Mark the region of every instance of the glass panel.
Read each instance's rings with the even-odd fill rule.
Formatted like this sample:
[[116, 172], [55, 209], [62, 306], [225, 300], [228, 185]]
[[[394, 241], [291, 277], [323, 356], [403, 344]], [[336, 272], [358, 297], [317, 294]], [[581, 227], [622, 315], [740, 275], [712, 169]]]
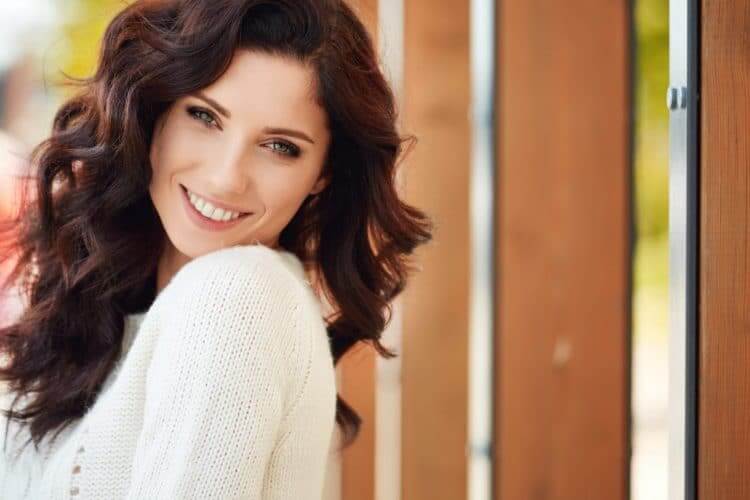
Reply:
[[664, 102], [664, 93], [669, 81], [669, 0], [638, 0], [635, 4], [634, 20], [635, 24], [635, 142], [636, 236], [633, 298], [632, 409], [633, 413], [631, 479], [631, 499], [636, 500], [665, 499], [668, 491], [669, 417], [669, 187], [669, 114]]

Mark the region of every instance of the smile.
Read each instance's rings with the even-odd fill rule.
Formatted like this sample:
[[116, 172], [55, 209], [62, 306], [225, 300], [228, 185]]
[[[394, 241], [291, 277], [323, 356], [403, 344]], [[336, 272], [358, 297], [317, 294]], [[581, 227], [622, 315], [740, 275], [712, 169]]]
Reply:
[[184, 186], [180, 185], [182, 193], [183, 203], [190, 219], [200, 228], [213, 231], [227, 229], [235, 225], [252, 213], [235, 211], [228, 208], [217, 207], [216, 205], [189, 190]]

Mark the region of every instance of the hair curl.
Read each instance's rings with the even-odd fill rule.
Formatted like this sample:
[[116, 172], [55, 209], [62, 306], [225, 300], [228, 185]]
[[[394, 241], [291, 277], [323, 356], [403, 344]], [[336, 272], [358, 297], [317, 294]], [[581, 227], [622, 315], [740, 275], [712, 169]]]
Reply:
[[[397, 159], [416, 138], [398, 134], [393, 93], [381, 72], [371, 38], [352, 10], [342, 0], [137, 0], [115, 16], [104, 33], [98, 67], [92, 77], [71, 80], [80, 90], [55, 113], [51, 135], [35, 147], [30, 154], [32, 197], [25, 201], [16, 219], [5, 223], [2, 234], [11, 235], [15, 247], [6, 247], [1, 259], [6, 262], [17, 259], [4, 287], [17, 286], [27, 301], [17, 321], [0, 330], [0, 353], [7, 355], [7, 364], [0, 369], [0, 378], [16, 396], [5, 416], [29, 426], [35, 448], [49, 431], [63, 428], [86, 413], [121, 354], [125, 315], [146, 310], [155, 299], [157, 263], [167, 237], [148, 193], [152, 172], [148, 154], [155, 121], [178, 98], [212, 84], [227, 70], [236, 49], [257, 50], [311, 64], [317, 75], [317, 98], [327, 114], [331, 137], [324, 172], [331, 182], [318, 196], [308, 197], [279, 237], [279, 245], [297, 256], [321, 278], [324, 294], [335, 312], [326, 320], [335, 364], [359, 341], [369, 342], [383, 358], [398, 356], [378, 340], [391, 317], [390, 301], [404, 290], [408, 273], [414, 270], [407, 258], [418, 245], [431, 241], [432, 223], [424, 213], [400, 200], [396, 188]], [[355, 440], [362, 420], [356, 412], [337, 394], [336, 421], [343, 429], [345, 447]], [[12, 410], [24, 395], [30, 399], [22, 411]]]

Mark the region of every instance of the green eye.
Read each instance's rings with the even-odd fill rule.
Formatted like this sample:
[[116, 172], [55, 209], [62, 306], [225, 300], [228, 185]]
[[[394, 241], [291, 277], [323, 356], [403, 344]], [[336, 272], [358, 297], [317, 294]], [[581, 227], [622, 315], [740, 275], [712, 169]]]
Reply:
[[275, 141], [270, 143], [272, 147], [270, 148], [276, 153], [287, 156], [295, 157], [299, 156], [300, 152], [298, 147], [292, 144], [282, 141]]
[[190, 116], [204, 123], [208, 126], [216, 126], [216, 121], [212, 113], [202, 108], [196, 107], [190, 107], [187, 111]]

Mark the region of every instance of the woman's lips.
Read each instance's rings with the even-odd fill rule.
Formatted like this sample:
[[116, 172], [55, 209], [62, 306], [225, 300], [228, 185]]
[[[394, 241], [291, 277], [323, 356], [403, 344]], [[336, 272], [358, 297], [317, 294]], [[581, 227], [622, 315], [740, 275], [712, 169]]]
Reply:
[[253, 214], [253, 212], [241, 214], [238, 218], [225, 221], [217, 221], [206, 217], [195, 208], [190, 201], [188, 193], [185, 187], [180, 184], [180, 189], [182, 193], [183, 204], [190, 220], [197, 226], [202, 229], [210, 231], [220, 231], [228, 229], [236, 225], [242, 221], [248, 216]]
[[223, 209], [225, 211], [229, 211], [238, 213], [241, 215], [246, 215], [252, 212], [245, 211], [238, 208], [224, 203], [216, 199], [211, 198], [192, 190], [181, 184], [180, 183], [180, 187], [187, 191], [188, 199], [190, 196], [190, 192], [207, 202], [211, 203], [214, 207]]

